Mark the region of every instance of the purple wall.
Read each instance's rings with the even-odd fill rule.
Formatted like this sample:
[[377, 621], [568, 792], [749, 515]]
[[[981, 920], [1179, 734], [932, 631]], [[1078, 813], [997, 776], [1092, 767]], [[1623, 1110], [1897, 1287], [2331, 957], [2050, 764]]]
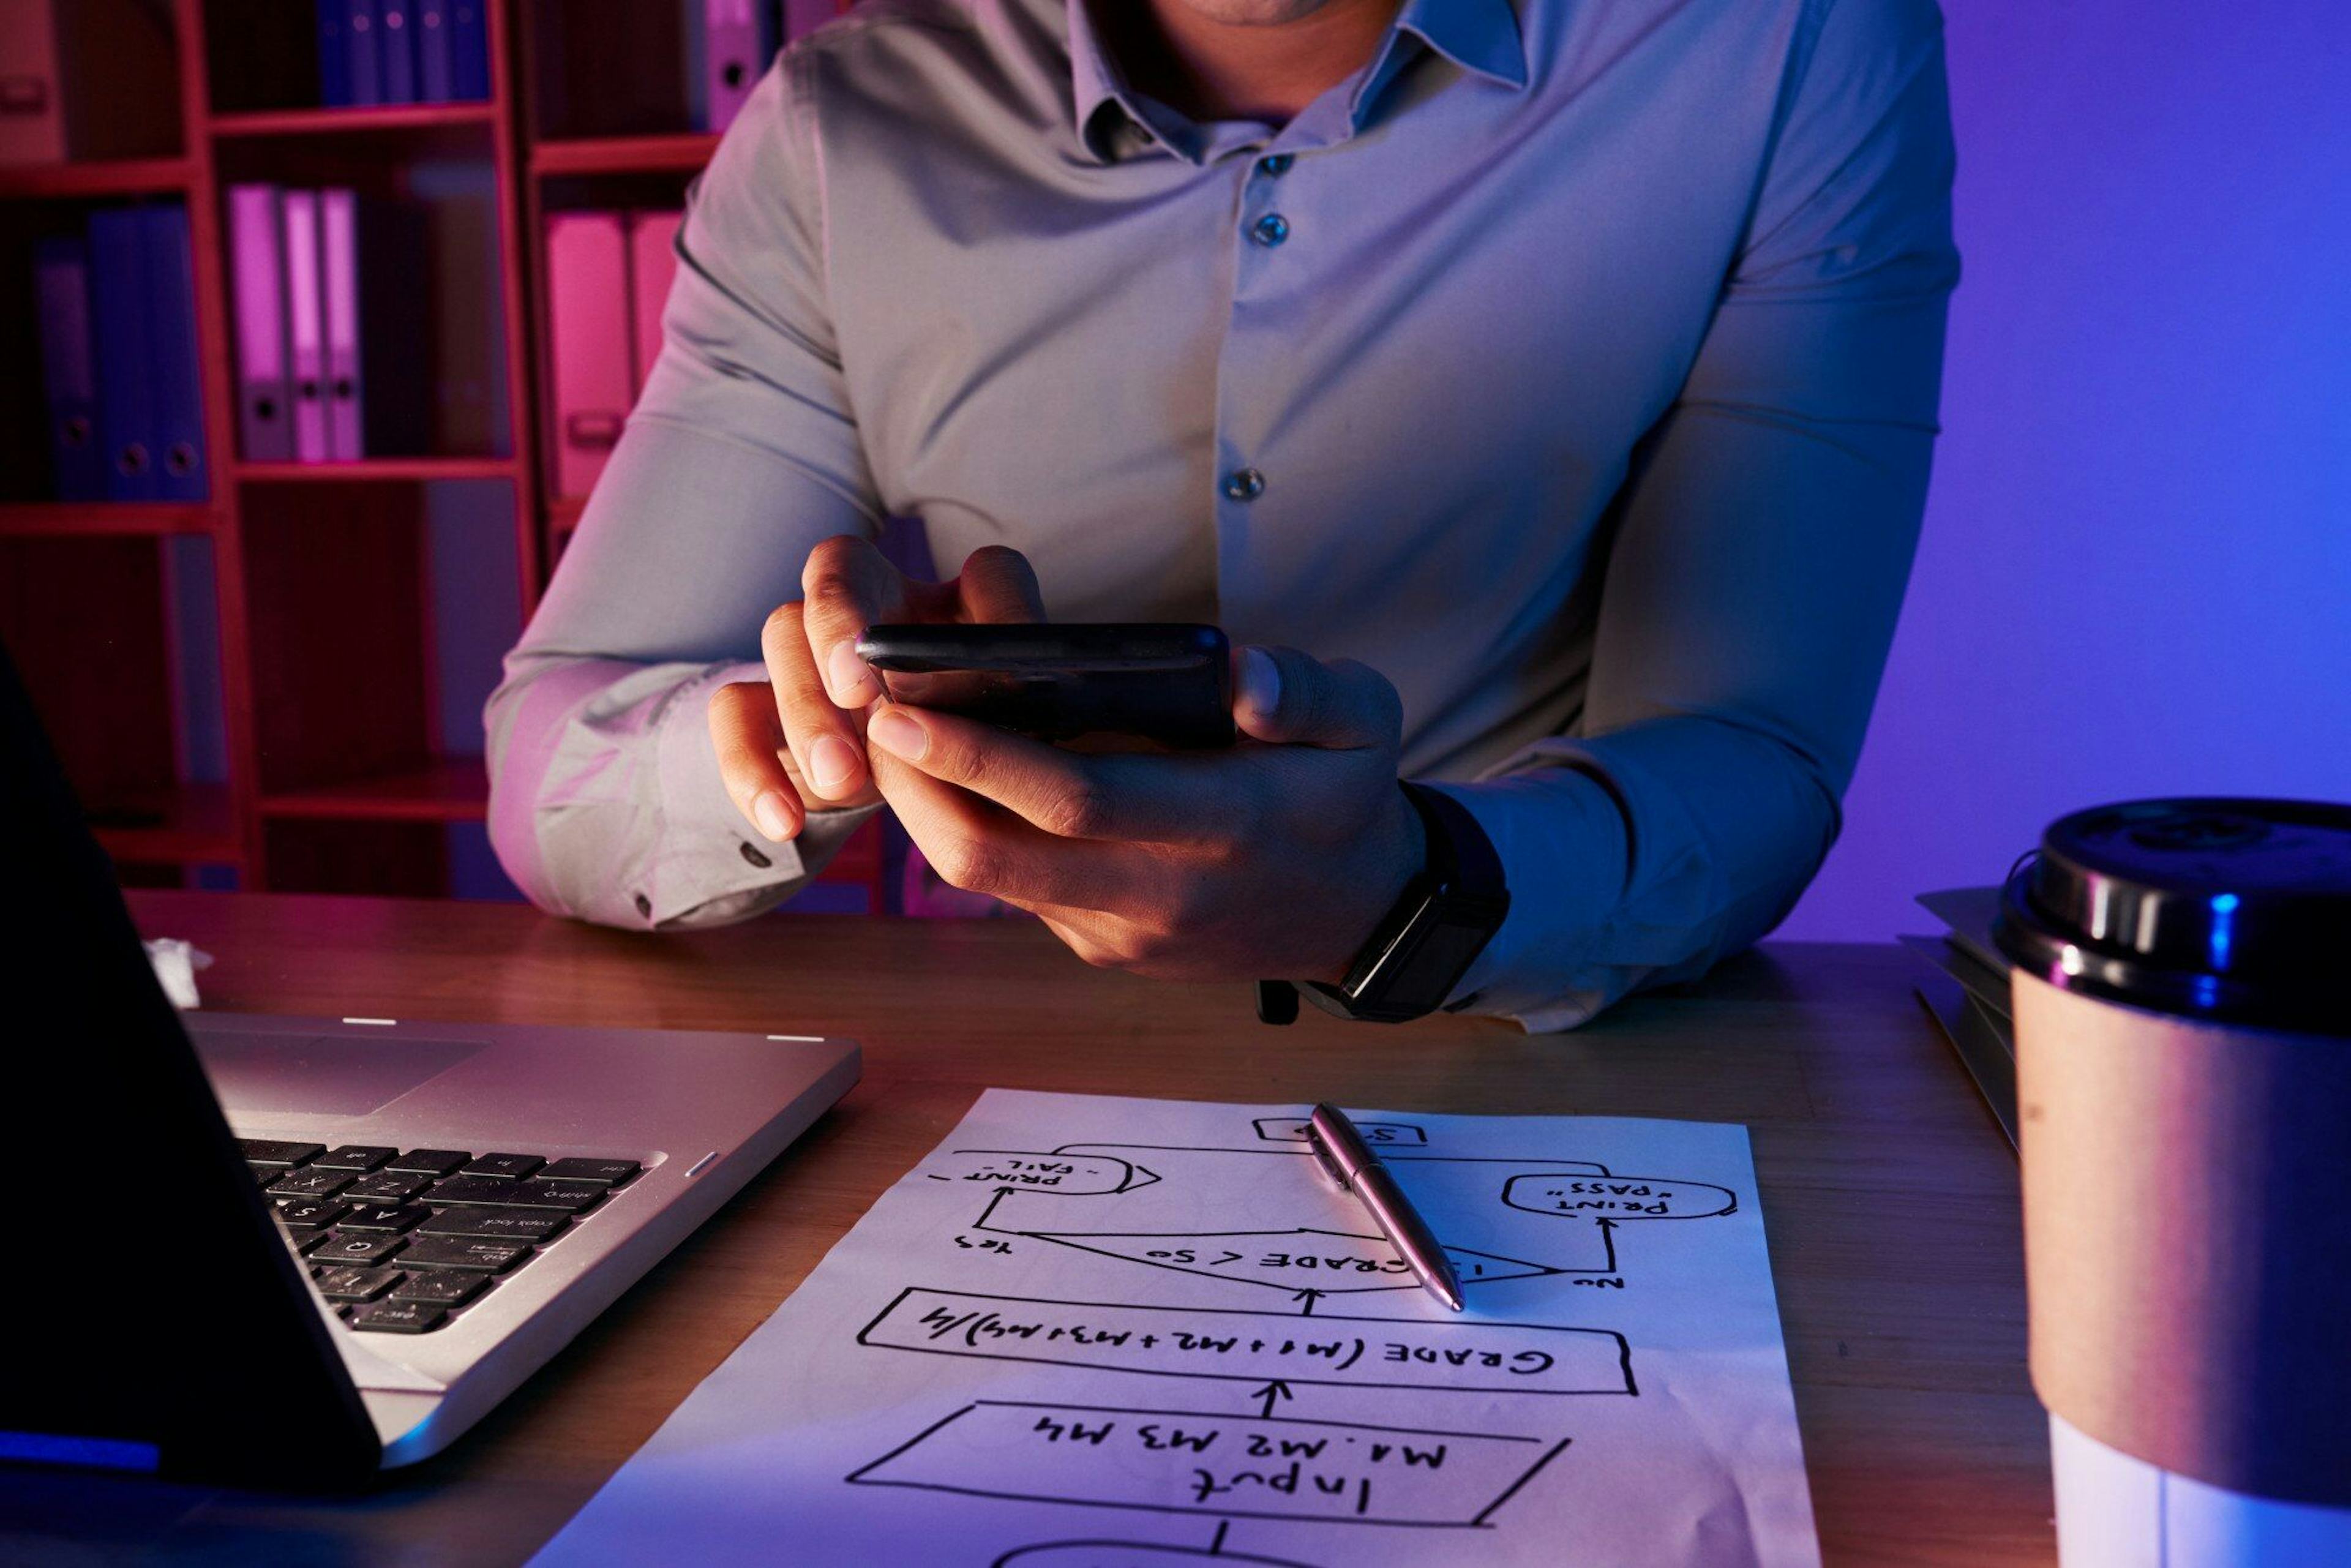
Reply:
[[1857, 940], [1933, 927], [1908, 898], [1931, 887], [1994, 881], [2053, 815], [2105, 800], [2173, 792], [2223, 791], [2351, 799], [2351, 7], [2337, 0], [2247, 0], [2227, 5], [2083, 0], [1945, 0], [1959, 156], [1957, 214], [1966, 276], [1954, 302], [1941, 441], [1922, 549], [1838, 847], [1781, 936]]

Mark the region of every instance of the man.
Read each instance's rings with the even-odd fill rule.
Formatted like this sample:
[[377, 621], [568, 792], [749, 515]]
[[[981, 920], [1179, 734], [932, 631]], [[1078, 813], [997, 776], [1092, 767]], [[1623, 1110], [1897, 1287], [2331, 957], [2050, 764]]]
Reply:
[[[1481, 864], [1490, 843], [1510, 903], [1437, 1002], [1561, 1029], [1639, 985], [1695, 975], [1782, 918], [1831, 844], [1913, 554], [1932, 443], [1951, 250], [1949, 140], [1938, 14], [1928, 0], [881, 0], [786, 52], [718, 150], [686, 217], [662, 359], [490, 709], [494, 838], [511, 873], [546, 908], [639, 928], [709, 925], [771, 907], [881, 800], [949, 880], [1034, 910], [1083, 958], [1158, 975], [1336, 981], [1426, 894], [1431, 860]], [[848, 645], [871, 621], [1028, 619], [1217, 621], [1237, 643], [1238, 750], [1208, 757], [1079, 757], [937, 714], [888, 707]], [[888, 517], [921, 517], [948, 584], [904, 580], [867, 542]]]

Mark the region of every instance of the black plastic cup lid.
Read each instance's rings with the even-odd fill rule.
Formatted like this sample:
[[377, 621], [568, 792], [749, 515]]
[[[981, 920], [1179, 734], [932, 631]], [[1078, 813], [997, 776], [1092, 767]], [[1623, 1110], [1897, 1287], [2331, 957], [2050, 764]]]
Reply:
[[2012, 962], [2054, 985], [2169, 1014], [2291, 1030], [2351, 1036], [2351, 806], [2257, 799], [2193, 798], [2122, 803], [2073, 813], [2049, 826], [2041, 847], [2007, 882], [1994, 937]]

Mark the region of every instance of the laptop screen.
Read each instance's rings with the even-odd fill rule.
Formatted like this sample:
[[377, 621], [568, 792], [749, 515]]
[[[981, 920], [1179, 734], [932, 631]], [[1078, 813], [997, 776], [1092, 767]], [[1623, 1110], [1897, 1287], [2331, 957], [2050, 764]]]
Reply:
[[372, 1428], [303, 1282], [274, 1228], [179, 1019], [153, 977], [104, 852], [89, 832], [7, 649], [0, 645], [0, 1128], [18, 1185], [9, 1221], [12, 1287], [0, 1294], [0, 1457], [155, 1465], [167, 1472], [296, 1481], [347, 1479], [373, 1469], [379, 1457]]

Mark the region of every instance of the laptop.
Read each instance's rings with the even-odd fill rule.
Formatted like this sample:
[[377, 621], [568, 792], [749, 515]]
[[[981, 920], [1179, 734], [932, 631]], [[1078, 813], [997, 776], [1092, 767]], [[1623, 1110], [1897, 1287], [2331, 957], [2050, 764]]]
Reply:
[[720, 1033], [175, 1012], [155, 980], [104, 855], [86, 827], [5, 647], [0, 651], [0, 1127], [15, 1184], [0, 1229], [0, 1459], [103, 1465], [237, 1482], [337, 1487], [441, 1451], [546, 1362], [845, 1093], [860, 1074], [856, 1043], [787, 1033]]

